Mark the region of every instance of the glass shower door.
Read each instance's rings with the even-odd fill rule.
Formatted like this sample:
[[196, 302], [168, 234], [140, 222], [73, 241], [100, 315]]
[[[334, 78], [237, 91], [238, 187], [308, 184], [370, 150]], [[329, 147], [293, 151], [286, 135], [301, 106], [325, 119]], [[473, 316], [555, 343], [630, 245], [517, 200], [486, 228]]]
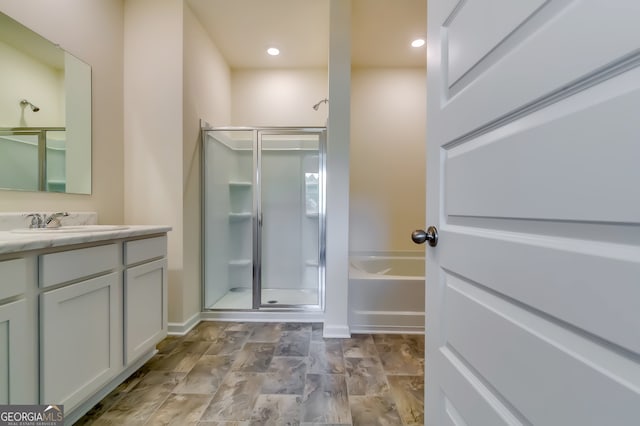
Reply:
[[259, 220], [258, 251], [260, 270], [254, 293], [254, 303], [260, 307], [321, 307], [323, 302], [323, 249], [321, 245], [323, 231], [324, 207], [323, 187], [324, 177], [324, 131], [312, 129], [308, 130], [263, 130], [258, 132], [259, 199], [257, 212]]
[[203, 297], [203, 309], [253, 309], [252, 291], [253, 287], [254, 243], [255, 226], [254, 219], [254, 165], [256, 161], [254, 151], [254, 130], [208, 130], [202, 133], [204, 141], [203, 148], [203, 228], [204, 232], [203, 263], [204, 280]]

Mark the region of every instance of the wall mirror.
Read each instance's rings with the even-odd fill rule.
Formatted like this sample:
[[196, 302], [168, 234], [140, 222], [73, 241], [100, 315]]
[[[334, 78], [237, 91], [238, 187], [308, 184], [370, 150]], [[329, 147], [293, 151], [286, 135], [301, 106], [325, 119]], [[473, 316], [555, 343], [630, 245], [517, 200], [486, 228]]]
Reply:
[[91, 70], [90, 66], [6, 15], [0, 12], [0, 189], [59, 192], [86, 194], [91, 194]]

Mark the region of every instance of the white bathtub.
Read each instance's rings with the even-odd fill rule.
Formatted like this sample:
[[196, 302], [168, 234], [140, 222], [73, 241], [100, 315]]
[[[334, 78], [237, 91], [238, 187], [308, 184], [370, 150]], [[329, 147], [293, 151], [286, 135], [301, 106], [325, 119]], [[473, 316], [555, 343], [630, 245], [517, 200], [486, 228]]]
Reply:
[[350, 258], [349, 279], [349, 322], [352, 333], [424, 333], [425, 287], [424, 268], [425, 262], [422, 253], [409, 253], [352, 254]]

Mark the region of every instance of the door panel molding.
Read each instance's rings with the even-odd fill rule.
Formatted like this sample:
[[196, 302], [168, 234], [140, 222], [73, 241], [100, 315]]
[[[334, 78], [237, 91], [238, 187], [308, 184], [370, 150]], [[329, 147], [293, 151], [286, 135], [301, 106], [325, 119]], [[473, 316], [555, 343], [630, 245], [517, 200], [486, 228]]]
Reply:
[[[640, 169], [635, 166], [640, 155], [640, 145], [637, 140], [640, 129], [640, 120], [634, 120], [635, 111], [640, 111], [640, 68], [628, 73], [494, 131], [446, 150], [447, 164], [445, 177], [447, 214], [459, 216], [494, 217], [601, 222], [640, 223], [640, 211], [634, 198], [627, 195], [635, 192], [640, 178]], [[585, 143], [587, 137], [593, 140], [606, 140], [607, 144]], [[613, 164], [617, 166], [604, 173], [598, 171]]]
[[[476, 424], [497, 426], [530, 425], [528, 421], [512, 406], [476, 372], [464, 360], [452, 346], [448, 345], [440, 349], [438, 356], [442, 358], [442, 384], [444, 393], [456, 401], [458, 408], [445, 396], [445, 410], [453, 419], [468, 418], [470, 424]], [[465, 412], [464, 417], [459, 411]]]
[[[516, 46], [543, 24], [548, 16], [558, 14], [557, 10], [543, 14], [538, 13], [550, 4], [550, 0], [537, 0], [526, 2], [515, 2], [508, 0], [492, 0], [488, 3], [482, 2], [461, 0], [443, 26], [446, 32], [444, 37], [443, 54], [447, 59], [445, 63], [447, 68], [446, 77], [450, 95], [458, 92], [465, 86], [460, 80], [464, 77], [473, 73], [466, 81], [472, 81], [481, 70], [486, 70], [501, 59], [506, 53], [505, 49], [498, 50], [510, 40], [512, 46]], [[472, 32], [466, 30], [481, 24], [484, 32]], [[530, 22], [537, 15], [543, 15], [532, 25], [525, 27], [525, 23]], [[566, 2], [553, 2], [554, 8], [566, 7]]]
[[[441, 230], [441, 267], [482, 286], [576, 327], [630, 351], [640, 352], [640, 336], [628, 330], [640, 330], [640, 317], [638, 313], [640, 262], [640, 253], [634, 247], [572, 239], [545, 237], [532, 237], [522, 233], [478, 232], [470, 228], [448, 226]], [[581, 303], [570, 304], [565, 301], [581, 296]], [[497, 262], [509, 266], [498, 269], [494, 266]], [[607, 280], [614, 273], [617, 280]]]
[[[587, 339], [497, 297], [449, 274], [446, 279], [445, 331], [448, 344], [487, 381], [533, 424], [578, 424], [601, 425], [610, 422], [612, 413], [631, 419], [638, 414], [637, 396], [640, 389], [640, 367], [637, 363]], [[601, 410], [602, 395], [606, 395], [607, 410]]]
[[640, 65], [640, 48], [626, 56], [615, 60], [592, 72], [587, 74], [532, 101], [521, 106], [502, 116], [488, 122], [477, 128], [455, 138], [443, 145], [443, 148], [450, 149], [478, 138], [497, 129], [501, 129], [538, 111], [572, 97], [579, 93], [587, 90], [630, 71], [634, 71], [634, 75], [624, 80], [632, 81], [637, 78], [637, 69]]
[[[640, 3], [630, 1], [597, 3], [572, 1], [568, 5], [545, 19], [544, 25], [514, 46], [510, 46], [508, 52], [494, 64], [483, 72], [468, 78], [465, 89], [451, 95], [446, 80], [446, 66], [440, 69], [439, 83], [431, 89], [441, 91], [439, 102], [442, 107], [441, 128], [443, 132], [443, 141], [451, 142], [513, 112], [521, 109], [542, 97], [549, 97], [573, 82], [577, 83], [595, 73], [614, 67], [639, 51], [635, 36], [637, 18], [640, 14]], [[431, 35], [428, 55], [446, 65], [446, 37], [439, 33], [447, 33], [444, 24], [451, 10], [440, 4], [431, 7], [428, 15], [433, 32], [439, 32], [438, 37]], [[481, 102], [488, 99], [480, 110], [469, 109], [467, 101]], [[566, 0], [549, 4], [567, 4]], [[470, 31], [481, 31], [484, 29], [473, 27]], [[462, 122], [459, 117], [466, 117]]]

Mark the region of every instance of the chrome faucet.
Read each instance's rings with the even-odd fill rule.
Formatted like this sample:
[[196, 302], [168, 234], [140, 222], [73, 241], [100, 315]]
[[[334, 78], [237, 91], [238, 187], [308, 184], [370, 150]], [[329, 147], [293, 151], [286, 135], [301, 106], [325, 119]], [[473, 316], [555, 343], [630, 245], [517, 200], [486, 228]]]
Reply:
[[69, 215], [68, 212], [57, 212], [48, 216], [44, 215], [43, 219], [44, 225], [41, 227], [50, 228], [58, 228], [61, 226], [60, 219]]
[[44, 220], [43, 215], [42, 215], [38, 213], [30, 213], [32, 214], [27, 214], [26, 217], [30, 217], [31, 218], [31, 222], [30, 223], [29, 228], [40, 228], [44, 227]]
[[57, 212], [50, 215], [43, 213], [31, 213], [26, 215], [26, 217], [31, 218], [29, 228], [57, 228], [61, 226], [60, 219], [69, 215], [68, 212]]

